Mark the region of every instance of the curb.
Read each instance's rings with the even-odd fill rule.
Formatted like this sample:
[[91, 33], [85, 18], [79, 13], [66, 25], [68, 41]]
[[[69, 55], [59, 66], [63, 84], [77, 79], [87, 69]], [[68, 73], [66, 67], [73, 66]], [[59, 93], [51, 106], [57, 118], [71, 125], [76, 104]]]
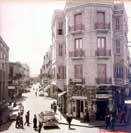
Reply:
[[[74, 124], [70, 124], [73, 126], [85, 127], [90, 128], [101, 127], [105, 127], [105, 125], [97, 125], [99, 126], [89, 125], [91, 126], [86, 125]], [[128, 125], [115, 125], [115, 127], [119, 127], [128, 126], [131, 124], [126, 124]], [[68, 124], [63, 122], [59, 122], [59, 124], [68, 125]]]

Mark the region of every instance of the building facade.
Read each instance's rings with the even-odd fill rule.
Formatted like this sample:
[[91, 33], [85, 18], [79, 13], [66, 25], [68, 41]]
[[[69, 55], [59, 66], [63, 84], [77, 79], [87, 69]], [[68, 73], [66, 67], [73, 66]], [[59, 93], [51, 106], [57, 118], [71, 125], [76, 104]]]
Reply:
[[8, 88], [10, 100], [15, 100], [15, 98], [22, 95], [22, 93], [27, 86], [27, 82], [28, 83], [30, 79], [29, 78], [29, 67], [27, 65], [19, 63], [20, 62], [10, 62], [9, 65], [9, 73]]
[[2, 38], [1, 36], [0, 39], [0, 107], [4, 102], [5, 104], [8, 100], [8, 68], [9, 54], [9, 48], [6, 44]]
[[[129, 87], [128, 75], [129, 67], [129, 53], [127, 45], [127, 35], [128, 31], [127, 18], [126, 12], [123, 3], [115, 4], [111, 2], [104, 3], [78, 2], [71, 3], [67, 1], [65, 7], [64, 11], [55, 11], [53, 16], [52, 25], [52, 73], [53, 77], [52, 79], [52, 83], [62, 90], [62, 93], [58, 94], [59, 105], [62, 109], [65, 102], [65, 96], [66, 98], [66, 112], [72, 113], [74, 117], [83, 118], [86, 110], [88, 110], [90, 118], [95, 119], [103, 119], [108, 111], [116, 110], [119, 105], [123, 104], [124, 100], [124, 96], [126, 91]], [[63, 54], [61, 51], [62, 48]]]

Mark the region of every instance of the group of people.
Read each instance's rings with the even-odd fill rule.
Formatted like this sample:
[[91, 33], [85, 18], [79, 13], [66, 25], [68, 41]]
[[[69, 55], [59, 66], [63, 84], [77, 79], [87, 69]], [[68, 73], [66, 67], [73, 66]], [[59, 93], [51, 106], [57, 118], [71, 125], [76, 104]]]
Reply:
[[25, 116], [25, 123], [23, 125], [23, 113], [19, 112], [18, 111], [18, 115], [16, 117], [16, 123], [15, 127], [18, 128], [23, 128], [23, 126], [27, 124], [28, 127], [30, 123], [29, 121], [30, 115], [30, 111], [27, 111], [26, 115]]
[[[25, 125], [30, 126], [31, 122], [30, 124], [30, 111], [27, 111], [25, 115], [25, 123], [23, 123], [23, 114], [19, 113], [18, 114], [16, 118], [16, 123], [15, 127], [18, 128], [22, 128], [23, 129]], [[39, 122], [39, 125], [37, 121], [38, 121], [37, 118], [36, 114], [35, 113], [33, 120], [33, 127], [35, 131], [38, 131], [38, 133], [41, 133], [42, 126], [43, 126], [42, 122]]]

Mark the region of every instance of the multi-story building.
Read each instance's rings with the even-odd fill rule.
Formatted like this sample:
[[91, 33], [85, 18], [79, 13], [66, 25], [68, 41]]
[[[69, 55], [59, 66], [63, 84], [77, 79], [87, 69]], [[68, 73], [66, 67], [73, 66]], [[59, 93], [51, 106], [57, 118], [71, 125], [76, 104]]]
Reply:
[[2, 38], [1, 36], [0, 39], [0, 108], [2, 104], [3, 105], [4, 102], [5, 104], [8, 100], [8, 67], [9, 53], [9, 48], [6, 44]]
[[52, 46], [50, 46], [50, 48], [48, 52], [47, 51], [45, 55], [44, 55], [42, 68], [41, 69], [41, 83], [43, 87], [44, 87], [48, 86], [51, 81], [51, 77], [52, 79], [51, 74], [51, 70], [52, 64], [51, 66], [52, 62]]
[[101, 3], [90, 3], [84, 4], [80, 3], [74, 6], [68, 7], [68, 1], [65, 10], [66, 26], [67, 30], [66, 31], [66, 45], [67, 57], [66, 61], [67, 69], [67, 79], [66, 77], [67, 85], [68, 97], [67, 106], [68, 104], [67, 110], [71, 112], [74, 116], [82, 118], [85, 110], [87, 108], [91, 117], [95, 116], [95, 118], [102, 119], [106, 115], [107, 110], [112, 111], [115, 107], [112, 106], [122, 104], [123, 100], [123, 94], [125, 90], [128, 85], [128, 66], [129, 52], [127, 46], [127, 18], [125, 10], [123, 4]]
[[111, 111], [116, 110], [118, 106], [124, 102], [124, 95], [128, 86], [129, 53], [127, 45], [127, 32], [128, 34], [127, 17], [126, 12], [123, 3], [115, 4], [112, 2], [107, 2], [103, 3], [99, 2], [85, 2], [79, 1], [73, 3], [73, 2], [67, 0], [64, 11], [57, 10], [54, 13], [52, 23], [52, 84], [56, 85], [56, 86], [64, 92], [58, 94], [58, 104], [62, 109], [66, 99], [66, 112], [72, 113], [74, 117], [83, 118], [84, 116], [85, 110], [88, 110], [90, 118], [104, 119], [107, 111]]
[[25, 86], [26, 84], [29, 80], [29, 67], [27, 65], [19, 63], [20, 62], [10, 62], [9, 65], [9, 79], [8, 84], [9, 84], [8, 88], [9, 94], [10, 99], [13, 100], [18, 96], [22, 96], [21, 95], [24, 90], [26, 86]]
[[21, 64], [23, 69], [23, 76], [24, 74], [23, 81], [23, 86], [24, 88], [29, 87], [30, 83], [30, 69], [28, 65], [26, 64]]

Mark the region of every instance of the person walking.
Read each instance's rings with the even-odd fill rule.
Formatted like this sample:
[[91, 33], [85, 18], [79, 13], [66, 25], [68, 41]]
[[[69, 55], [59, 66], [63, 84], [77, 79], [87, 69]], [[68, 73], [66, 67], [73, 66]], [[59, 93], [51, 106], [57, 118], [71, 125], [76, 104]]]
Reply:
[[111, 123], [110, 128], [113, 130], [115, 130], [115, 126], [116, 118], [114, 114], [112, 113], [111, 117], [110, 118]]
[[36, 132], [37, 129], [37, 119], [36, 115], [34, 115], [33, 122], [33, 127]]
[[85, 113], [84, 122], [90, 122], [89, 115], [89, 113], [87, 109], [85, 109]]
[[66, 117], [66, 121], [67, 119], [69, 129], [71, 129], [70, 125], [71, 127], [72, 115], [67, 113]]
[[25, 114], [25, 118], [26, 122], [25, 120], [25, 126], [27, 124], [28, 127], [30, 123], [29, 121], [30, 119], [30, 111], [27, 111], [26, 116]]
[[20, 128], [24, 129], [22, 128], [24, 128], [23, 125], [23, 117], [24, 116], [20, 115]]
[[16, 122], [15, 127], [18, 128], [20, 127], [20, 113], [18, 113], [18, 115], [16, 117]]
[[56, 113], [57, 109], [57, 107], [56, 102], [54, 106], [53, 105], [54, 113]]
[[42, 122], [39, 122], [38, 131], [38, 133], [41, 133], [42, 126], [43, 126]]
[[111, 123], [110, 115], [108, 113], [105, 118], [106, 129], [109, 129], [110, 127], [110, 121]]

